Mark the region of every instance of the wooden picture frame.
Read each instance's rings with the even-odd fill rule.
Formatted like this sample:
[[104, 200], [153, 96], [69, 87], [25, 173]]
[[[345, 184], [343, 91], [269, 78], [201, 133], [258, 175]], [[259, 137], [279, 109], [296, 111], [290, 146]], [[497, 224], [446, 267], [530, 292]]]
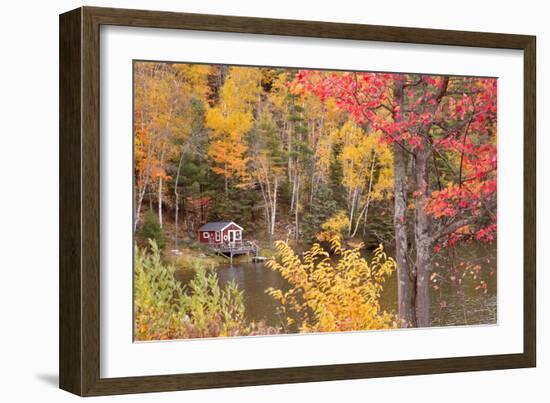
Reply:
[[[317, 22], [134, 10], [84, 7], [60, 15], [60, 287], [60, 388], [81, 396], [101, 395], [319, 381], [533, 367], [536, 362], [536, 216], [536, 150], [535, 146], [536, 80], [536, 42], [534, 36]], [[100, 244], [100, 174], [99, 119], [100, 29], [102, 25], [160, 28], [360, 40], [523, 50], [524, 54], [524, 243], [523, 293], [524, 297], [523, 354], [512, 354], [300, 367], [116, 378], [100, 378], [99, 252]]]

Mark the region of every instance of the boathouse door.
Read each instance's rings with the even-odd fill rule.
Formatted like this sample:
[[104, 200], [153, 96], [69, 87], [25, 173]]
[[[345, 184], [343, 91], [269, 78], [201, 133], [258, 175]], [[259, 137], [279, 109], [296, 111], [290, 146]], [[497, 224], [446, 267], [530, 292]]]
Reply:
[[236, 238], [236, 236], [237, 230], [229, 230], [228, 233], [229, 237], [229, 241], [230, 245], [234, 245]]

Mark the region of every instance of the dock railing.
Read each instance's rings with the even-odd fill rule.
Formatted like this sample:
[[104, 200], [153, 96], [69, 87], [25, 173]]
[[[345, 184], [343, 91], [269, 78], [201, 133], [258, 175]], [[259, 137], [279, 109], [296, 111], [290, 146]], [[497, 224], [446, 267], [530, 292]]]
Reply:
[[225, 242], [219, 243], [209, 242], [209, 247], [216, 252], [222, 254], [238, 255], [241, 254], [252, 254], [256, 255], [258, 252], [258, 247], [254, 241], [246, 240], [242, 240], [238, 241], [230, 242]]

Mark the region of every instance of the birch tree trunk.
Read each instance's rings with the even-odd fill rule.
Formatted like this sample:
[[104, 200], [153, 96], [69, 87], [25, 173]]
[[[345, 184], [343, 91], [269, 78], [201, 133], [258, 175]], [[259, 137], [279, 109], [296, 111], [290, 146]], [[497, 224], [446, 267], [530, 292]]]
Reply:
[[296, 191], [295, 212], [295, 239], [298, 240], [299, 238], [299, 211], [298, 213], [299, 207], [299, 184], [300, 186], [299, 180], [299, 176], [297, 176], [296, 179], [297, 186], [296, 187]]
[[158, 192], [158, 215], [160, 227], [162, 228], [163, 224], [162, 211], [162, 190], [163, 180], [162, 176], [159, 177]]
[[311, 187], [309, 200], [310, 208], [313, 203], [315, 193], [316, 181], [316, 173], [314, 168], [312, 172], [311, 180], [310, 189]]
[[[149, 165], [143, 174], [142, 183], [141, 189], [138, 185], [138, 192], [139, 196], [138, 200], [136, 204], [136, 213], [134, 219], [134, 232], [137, 228], [139, 221], [142, 206], [145, 195], [151, 179], [151, 169]], [[153, 152], [153, 147], [149, 144], [147, 151], [147, 159], [149, 159]], [[150, 199], [151, 204], [151, 196]]]
[[[147, 183], [144, 183], [141, 189], [139, 187], [139, 181], [138, 184], [138, 199], [135, 208], [135, 214], [133, 226], [135, 233], [141, 212], [141, 208], [145, 195], [147, 187]], [[145, 128], [145, 116], [147, 108], [146, 107], [146, 103], [144, 103], [142, 109], [141, 117], [140, 119], [141, 129], [144, 130]], [[145, 73], [145, 69], [141, 69], [141, 78], [143, 85], [143, 94], [147, 94], [146, 86]], [[147, 155], [149, 155], [150, 146], [149, 146]], [[136, 134], [134, 132], [134, 137]]]
[[288, 158], [287, 156], [288, 174], [288, 180], [290, 184], [292, 181], [292, 156], [291, 158], [292, 150], [292, 137], [291, 124], [289, 121], [287, 129], [287, 148], [288, 146], [287, 152]]
[[141, 208], [145, 194], [146, 188], [144, 185], [143, 189], [139, 190], [139, 195], [137, 203], [136, 202], [136, 207], [134, 221], [134, 231], [136, 231], [138, 222], [139, 222], [139, 218], [141, 213]]
[[376, 163], [376, 152], [373, 153], [373, 158], [370, 171], [369, 183], [368, 187], [367, 200], [364, 207], [360, 213], [357, 219], [355, 227], [351, 237], [355, 237], [358, 230], [361, 219], [364, 213], [364, 228], [366, 227], [368, 212], [369, 207], [371, 198], [372, 187], [373, 183], [374, 168]]
[[181, 167], [184, 155], [184, 152], [182, 151], [178, 165], [176, 177], [174, 185], [175, 203], [175, 230], [174, 234], [175, 244], [175, 249], [178, 250], [178, 233], [179, 225], [178, 227], [179, 221], [179, 193], [178, 189]]
[[260, 179], [259, 182], [261, 192], [264, 202], [264, 207], [266, 226], [267, 232], [270, 236], [271, 218], [271, 202], [269, 197], [268, 196], [268, 192], [266, 189], [266, 185], [264, 185], [264, 183], [262, 179]]
[[297, 164], [293, 166], [295, 171], [292, 180], [292, 184], [291, 203], [290, 210], [292, 213], [295, 209], [296, 203], [296, 192], [298, 183], [297, 182], [297, 171], [296, 173], [297, 168]]
[[[159, 222], [161, 229], [163, 226], [163, 213], [162, 209], [163, 197], [162, 199], [163, 191], [163, 179], [162, 175], [159, 176], [158, 193], [158, 212]], [[164, 159], [164, 157], [165, 151], [163, 147], [160, 158], [160, 167], [162, 170]]]
[[353, 219], [355, 211], [355, 207], [358, 194], [358, 188], [355, 188], [352, 192], [351, 201], [351, 205], [349, 219], [348, 232], [348, 236], [351, 236], [353, 227]]
[[276, 176], [274, 179], [274, 183], [273, 200], [272, 205], [271, 222], [270, 235], [273, 236], [275, 231], [276, 216], [277, 200], [278, 180]]
[[266, 197], [264, 197], [266, 204], [265, 211], [266, 209], [267, 219], [267, 231], [271, 239], [272, 232], [271, 234], [272, 211], [272, 201], [271, 184], [269, 178], [269, 170], [266, 169], [265, 177]]

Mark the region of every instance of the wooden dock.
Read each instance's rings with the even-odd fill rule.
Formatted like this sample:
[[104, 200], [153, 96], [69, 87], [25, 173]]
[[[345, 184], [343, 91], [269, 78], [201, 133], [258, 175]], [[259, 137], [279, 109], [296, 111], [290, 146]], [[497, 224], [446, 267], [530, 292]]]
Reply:
[[258, 248], [254, 241], [243, 240], [241, 241], [228, 242], [220, 243], [210, 243], [209, 248], [218, 254], [228, 259], [232, 262], [234, 256], [246, 254], [250, 256], [254, 259], [258, 259]]

